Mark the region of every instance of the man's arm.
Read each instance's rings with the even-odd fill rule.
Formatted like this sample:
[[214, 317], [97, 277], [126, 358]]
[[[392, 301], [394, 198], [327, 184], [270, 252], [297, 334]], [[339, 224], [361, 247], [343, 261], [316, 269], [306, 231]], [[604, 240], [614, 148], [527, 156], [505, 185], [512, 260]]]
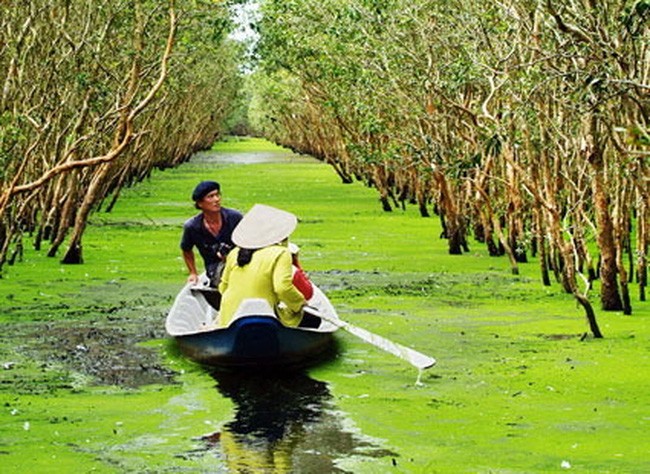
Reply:
[[183, 250], [182, 255], [187, 268], [189, 272], [187, 281], [194, 284], [198, 283], [198, 273], [196, 267], [194, 252], [191, 250]]

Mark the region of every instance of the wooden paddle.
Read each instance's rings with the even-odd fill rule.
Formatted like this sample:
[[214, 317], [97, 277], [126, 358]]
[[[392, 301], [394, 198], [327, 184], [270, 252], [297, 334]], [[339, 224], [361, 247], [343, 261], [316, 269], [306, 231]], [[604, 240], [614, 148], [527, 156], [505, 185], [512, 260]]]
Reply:
[[364, 329], [357, 327], [339, 319], [324, 314], [310, 306], [305, 308], [307, 312], [343, 329], [365, 341], [398, 357], [408, 362], [412, 365], [421, 370], [429, 368], [436, 364], [435, 359], [412, 349], [401, 345]]

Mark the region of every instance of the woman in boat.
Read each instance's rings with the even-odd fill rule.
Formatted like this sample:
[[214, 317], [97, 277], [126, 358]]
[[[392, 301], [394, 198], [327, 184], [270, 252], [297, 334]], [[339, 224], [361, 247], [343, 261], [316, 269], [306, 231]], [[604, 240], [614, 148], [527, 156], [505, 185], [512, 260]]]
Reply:
[[203, 259], [207, 275], [210, 280], [210, 286], [217, 287], [225, 256], [233, 246], [232, 233], [243, 216], [239, 211], [221, 206], [222, 195], [219, 183], [214, 181], [202, 181], [195, 187], [192, 196], [196, 208], [202, 211], [185, 222], [180, 245], [184, 261], [189, 272], [188, 282], [194, 284], [198, 283], [198, 273], [193, 249], [196, 247]]
[[292, 278], [292, 258], [287, 245], [289, 236], [298, 224], [296, 216], [288, 212], [265, 205], [256, 204], [243, 218], [233, 232], [232, 239], [237, 246], [228, 256], [219, 289], [222, 294], [222, 301], [217, 325], [224, 327], [229, 324], [241, 303], [246, 299], [255, 298], [265, 299], [275, 311], [282, 323], [290, 327], [299, 326], [302, 320], [302, 309], [307, 300], [294, 285]]

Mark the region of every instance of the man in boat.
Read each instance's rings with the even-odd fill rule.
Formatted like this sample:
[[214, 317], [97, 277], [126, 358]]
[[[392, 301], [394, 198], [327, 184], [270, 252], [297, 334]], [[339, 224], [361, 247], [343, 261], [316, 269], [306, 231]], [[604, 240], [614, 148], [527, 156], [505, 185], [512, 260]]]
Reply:
[[210, 286], [216, 288], [219, 282], [220, 276], [227, 254], [234, 246], [232, 239], [232, 233], [243, 216], [239, 211], [221, 206], [222, 198], [219, 182], [214, 181], [202, 181], [195, 188], [192, 194], [195, 207], [202, 211], [184, 223], [182, 236], [180, 244], [184, 261], [189, 272], [187, 282], [197, 284], [199, 280], [193, 248], [197, 248], [204, 262], [206, 273], [210, 281]]
[[244, 217], [233, 233], [232, 240], [238, 246], [228, 255], [219, 290], [223, 295], [218, 325], [223, 327], [228, 325], [242, 302], [247, 299], [256, 298], [265, 299], [274, 310], [283, 324], [290, 327], [304, 326], [302, 309], [306, 304], [306, 299], [293, 283], [292, 258], [288, 246], [288, 238], [298, 224], [296, 216], [288, 212], [265, 205], [256, 204]]

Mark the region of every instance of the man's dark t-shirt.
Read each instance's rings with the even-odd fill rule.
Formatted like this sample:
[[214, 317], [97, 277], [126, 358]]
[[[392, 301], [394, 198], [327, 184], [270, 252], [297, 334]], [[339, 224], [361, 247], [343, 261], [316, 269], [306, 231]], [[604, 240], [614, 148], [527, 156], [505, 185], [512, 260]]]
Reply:
[[231, 239], [233, 230], [243, 217], [241, 213], [233, 209], [221, 207], [222, 226], [219, 232], [216, 236], [212, 235], [205, 227], [203, 223], [203, 213], [199, 214], [191, 218], [184, 223], [182, 236], [180, 246], [183, 251], [189, 251], [196, 247], [203, 259], [208, 276], [212, 277], [220, 260], [217, 254], [220, 250], [221, 244], [227, 244], [231, 249], [234, 245]]

